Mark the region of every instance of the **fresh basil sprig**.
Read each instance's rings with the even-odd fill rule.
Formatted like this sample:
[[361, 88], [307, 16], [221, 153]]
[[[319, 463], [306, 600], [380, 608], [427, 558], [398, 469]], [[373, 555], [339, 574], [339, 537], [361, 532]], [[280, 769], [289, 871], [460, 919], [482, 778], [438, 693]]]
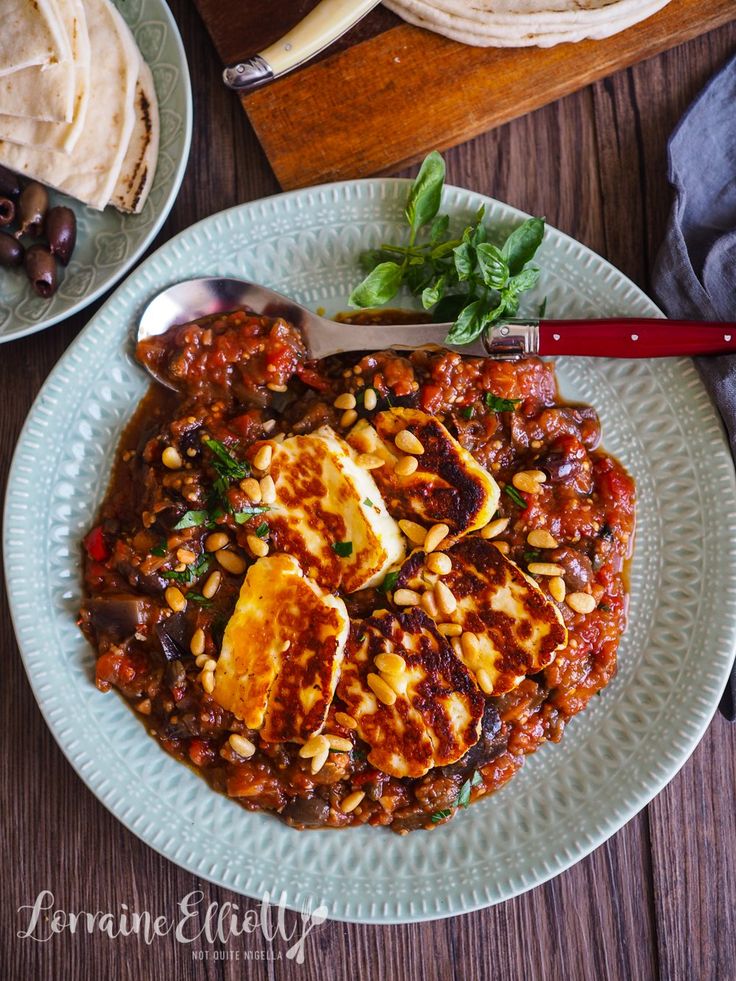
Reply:
[[[426, 157], [410, 190], [405, 211], [409, 232], [408, 245], [387, 243], [361, 254], [359, 262], [368, 275], [353, 290], [349, 302], [354, 307], [380, 306], [392, 300], [404, 285], [421, 300], [424, 308], [432, 311], [435, 322], [453, 321], [446, 341], [458, 345], [470, 343], [495, 321], [517, 315], [521, 295], [536, 285], [540, 275], [538, 267], [528, 265], [541, 245], [545, 228], [544, 218], [530, 218], [513, 230], [500, 247], [490, 242], [483, 207], [458, 239], [450, 236], [448, 215], [439, 214], [445, 171], [444, 160], [438, 152], [434, 151]], [[427, 228], [426, 241], [418, 242], [419, 233]]]

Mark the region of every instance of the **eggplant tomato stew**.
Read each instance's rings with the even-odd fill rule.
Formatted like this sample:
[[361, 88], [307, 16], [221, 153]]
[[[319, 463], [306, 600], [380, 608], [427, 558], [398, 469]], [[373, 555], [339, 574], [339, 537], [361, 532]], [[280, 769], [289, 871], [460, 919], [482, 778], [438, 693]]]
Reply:
[[122, 438], [109, 491], [83, 546], [86, 593], [79, 625], [97, 651], [96, 682], [101, 691], [117, 688], [165, 750], [196, 769], [212, 786], [252, 810], [269, 810], [296, 828], [386, 825], [400, 833], [435, 826], [506, 782], [543, 741], [559, 742], [566, 723], [612, 679], [627, 612], [625, 565], [633, 544], [635, 484], [620, 464], [599, 448], [600, 428], [595, 409], [559, 400], [553, 365], [533, 357], [511, 362], [466, 357], [441, 349], [309, 360], [297, 329], [285, 322], [238, 311], [175, 328], [139, 345], [136, 356], [177, 388], [151, 387]]

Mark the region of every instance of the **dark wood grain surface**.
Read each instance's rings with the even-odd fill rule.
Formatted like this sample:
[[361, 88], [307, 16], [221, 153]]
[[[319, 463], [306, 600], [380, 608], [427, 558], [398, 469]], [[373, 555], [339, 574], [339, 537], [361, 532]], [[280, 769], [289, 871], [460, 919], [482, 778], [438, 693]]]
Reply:
[[[307, 941], [303, 966], [285, 959], [286, 945], [252, 936], [209, 945], [205, 939], [185, 946], [166, 936], [147, 945], [141, 939], [61, 934], [43, 944], [16, 936], [27, 920], [16, 911], [47, 888], [64, 911], [148, 910], [154, 915], [172, 915], [182, 896], [201, 887], [208, 902], [236, 902], [242, 909], [256, 905], [178, 869], [125, 830], [92, 796], [66, 762], [46, 728], [32, 696], [21, 665], [5, 600], [0, 624], [2, 751], [0, 775], [0, 979], [12, 981], [86, 979], [241, 979], [458, 979], [569, 981], [580, 979], [730, 979], [736, 966], [736, 900], [735, 845], [736, 729], [717, 717], [684, 769], [642, 813], [589, 857], [549, 883], [496, 908], [440, 922], [385, 928], [331, 923], [314, 930]], [[449, 179], [538, 214], [600, 252], [646, 289], [670, 202], [665, 176], [666, 138], [685, 106], [711, 74], [736, 50], [736, 25], [730, 25], [602, 82], [448, 153]], [[191, 4], [173, 0], [192, 68], [196, 116], [194, 145], [184, 187], [157, 243], [213, 211], [277, 191], [277, 185], [235, 97], [221, 89], [217, 58]], [[0, 347], [0, 456], [3, 482], [21, 424], [47, 373], [89, 317], [89, 311], [46, 332]]]

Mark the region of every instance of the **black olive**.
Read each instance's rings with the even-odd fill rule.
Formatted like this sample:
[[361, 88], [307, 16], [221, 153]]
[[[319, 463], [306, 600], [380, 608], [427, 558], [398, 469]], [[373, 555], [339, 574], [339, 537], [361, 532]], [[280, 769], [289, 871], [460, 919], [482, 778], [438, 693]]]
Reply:
[[76, 218], [73, 210], [63, 206], [55, 206], [48, 211], [45, 222], [45, 236], [48, 242], [51, 253], [65, 266], [68, 264], [76, 243]]
[[45, 299], [53, 295], [57, 287], [57, 273], [55, 259], [45, 245], [36, 244], [29, 248], [25, 257], [25, 264], [26, 272], [37, 294]]
[[25, 234], [36, 237], [40, 235], [48, 205], [48, 190], [38, 182], [32, 181], [21, 192], [18, 204], [18, 209], [20, 228], [16, 233], [16, 238]]
[[0, 196], [0, 227], [4, 227], [12, 223], [14, 219], [16, 211], [15, 204], [11, 198]]
[[0, 266], [18, 266], [22, 264], [25, 251], [23, 245], [8, 233], [0, 231]]
[[0, 195], [15, 198], [20, 194], [21, 189], [19, 177], [15, 173], [0, 165]]

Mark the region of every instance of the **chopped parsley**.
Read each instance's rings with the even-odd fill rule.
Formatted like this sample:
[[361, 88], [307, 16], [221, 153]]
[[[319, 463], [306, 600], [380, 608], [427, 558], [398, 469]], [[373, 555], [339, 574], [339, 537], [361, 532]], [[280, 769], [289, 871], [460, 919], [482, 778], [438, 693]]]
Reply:
[[259, 524], [255, 530], [255, 535], [260, 538], [265, 538], [269, 531], [269, 527], [268, 523], [264, 521]]
[[378, 590], [384, 593], [392, 592], [396, 587], [399, 576], [399, 571], [393, 571], [388, 573], [387, 573], [382, 583], [378, 588]]
[[605, 603], [600, 603], [598, 609], [603, 611], [606, 612], [611, 612], [612, 609], [611, 606]]
[[484, 396], [484, 400], [487, 407], [492, 410], [497, 412], [510, 411], [514, 411], [521, 402], [521, 399], [510, 399], [502, 398], [490, 392], [486, 392]]
[[364, 506], [369, 507], [374, 507], [374, 503], [372, 502], [370, 498], [366, 497], [363, 502]]
[[347, 557], [351, 555], [353, 551], [353, 545], [352, 541], [343, 541], [339, 542], [333, 542], [331, 546], [334, 552], [341, 557]]
[[469, 406], [465, 407], [461, 410], [461, 414], [465, 419], [469, 420], [473, 419], [475, 412], [474, 406]]
[[212, 467], [218, 475], [212, 487], [212, 495], [215, 501], [218, 501], [230, 510], [227, 498], [227, 494], [229, 487], [232, 482], [241, 480], [251, 474], [251, 468], [247, 461], [239, 461], [234, 457], [223, 443], [211, 437], [206, 437], [203, 441], [213, 455]]
[[201, 577], [209, 567], [210, 558], [206, 555], [202, 555], [196, 562], [186, 566], [184, 570], [180, 572], [173, 570], [163, 572], [162, 575], [165, 579], [175, 581], [184, 584], [191, 584]]
[[201, 510], [191, 510], [186, 512], [174, 526], [174, 530], [181, 530], [205, 524], [209, 519], [209, 515], [207, 511]]
[[523, 559], [527, 564], [533, 562], [539, 561], [541, 557], [541, 553], [537, 551], [532, 550], [528, 550], [523, 553]]
[[165, 557], [168, 553], [168, 549], [166, 540], [162, 539], [158, 544], [151, 549], [151, 554], [158, 557]]
[[515, 487], [511, 484], [507, 484], [504, 488], [504, 491], [516, 505], [525, 510], [528, 505], [525, 499]]
[[212, 600], [207, 598], [199, 592], [193, 591], [189, 591], [187, 594], [187, 600], [191, 600], [206, 608], [212, 605]]
[[444, 809], [436, 812], [431, 815], [431, 823], [438, 823], [451, 815], [453, 809]]
[[237, 524], [243, 524], [250, 520], [251, 516], [263, 514], [271, 509], [268, 505], [252, 505], [245, 507], [240, 511], [234, 513], [234, 518]]
[[470, 801], [472, 787], [477, 786], [482, 783], [482, 777], [479, 771], [475, 771], [471, 778], [467, 779], [461, 786], [456, 799], [452, 808], [440, 810], [431, 815], [431, 819], [432, 823], [438, 823], [451, 815], [454, 810], [461, 807], [465, 808], [469, 805]]

